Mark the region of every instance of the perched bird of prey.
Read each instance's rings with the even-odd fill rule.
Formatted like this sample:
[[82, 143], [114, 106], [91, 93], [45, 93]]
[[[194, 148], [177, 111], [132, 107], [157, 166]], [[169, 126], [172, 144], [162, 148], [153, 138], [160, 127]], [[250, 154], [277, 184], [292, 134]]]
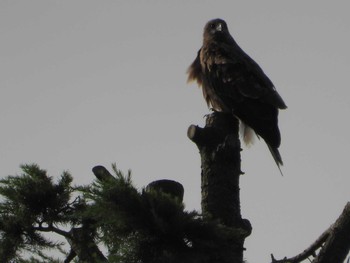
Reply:
[[281, 142], [280, 132], [278, 126], [278, 110], [288, 108], [276, 90], [273, 84], [256, 62], [247, 55], [238, 45], [229, 32], [226, 22], [221, 19], [215, 19], [210, 21], [205, 25], [203, 37], [203, 44], [197, 54], [197, 57], [188, 69], [188, 82], [196, 81], [202, 89], [205, 100], [210, 107], [217, 111], [226, 112], [230, 112], [236, 116], [241, 122], [244, 128], [243, 137], [245, 142], [249, 144], [254, 131], [258, 137], [262, 137], [265, 141], [280, 171], [280, 165], [283, 165], [282, 159], [278, 149]]

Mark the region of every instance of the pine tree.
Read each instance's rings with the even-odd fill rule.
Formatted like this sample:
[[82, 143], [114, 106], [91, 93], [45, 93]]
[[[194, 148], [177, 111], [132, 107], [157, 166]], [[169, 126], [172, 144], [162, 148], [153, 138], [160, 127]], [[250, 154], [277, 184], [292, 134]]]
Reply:
[[[211, 262], [210, 258], [217, 257], [226, 249], [229, 242], [236, 234], [217, 221], [205, 219], [198, 213], [185, 211], [182, 201], [183, 195], [183, 188], [181, 184], [170, 180], [162, 180], [151, 183], [139, 192], [132, 184], [130, 171], [125, 175], [113, 165], [114, 175], [110, 174], [103, 166], [95, 166], [93, 171], [98, 179], [88, 186], [72, 187], [72, 176], [65, 171], [56, 184], [46, 172], [34, 164], [21, 166], [23, 174], [16, 176], [9, 176], [1, 181], [0, 192], [4, 199], [1, 205], [0, 230], [0, 257], [6, 262], [59, 262], [43, 252], [48, 249], [56, 249], [65, 255], [65, 262], [71, 262], [76, 256], [82, 262]], [[65, 238], [70, 247], [70, 252], [64, 252], [63, 243], [52, 242], [44, 233], [53, 232]], [[107, 248], [108, 256], [104, 256], [100, 250], [99, 244], [103, 244]], [[32, 255], [30, 259], [25, 259], [26, 254]]]

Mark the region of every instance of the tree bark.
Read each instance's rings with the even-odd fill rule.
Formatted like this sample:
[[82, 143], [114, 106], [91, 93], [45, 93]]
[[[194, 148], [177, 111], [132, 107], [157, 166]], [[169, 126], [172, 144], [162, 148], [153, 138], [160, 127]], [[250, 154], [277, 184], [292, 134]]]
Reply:
[[343, 262], [349, 252], [350, 246], [350, 203], [347, 203], [342, 213], [335, 223], [332, 225], [331, 230], [329, 236], [323, 246], [313, 263], [326, 263], [339, 262]]
[[240, 157], [239, 124], [238, 120], [231, 114], [215, 112], [206, 117], [206, 124], [204, 128], [193, 125], [188, 128], [188, 136], [197, 146], [199, 150], [201, 158], [201, 183], [202, 199], [201, 203], [203, 216], [207, 218], [217, 220], [222, 224], [234, 230], [235, 236], [228, 247], [227, 252], [223, 255], [211, 260], [211, 262], [243, 262], [244, 240], [251, 232], [251, 226], [248, 220], [242, 219], [240, 207], [239, 182], [240, 175], [242, 174], [240, 165], [241, 161]]
[[106, 257], [102, 253], [99, 249], [91, 235], [91, 229], [86, 229], [84, 226], [80, 228], [72, 228], [67, 239], [69, 243], [74, 254], [79, 257], [79, 262], [84, 263], [99, 263], [108, 262]]

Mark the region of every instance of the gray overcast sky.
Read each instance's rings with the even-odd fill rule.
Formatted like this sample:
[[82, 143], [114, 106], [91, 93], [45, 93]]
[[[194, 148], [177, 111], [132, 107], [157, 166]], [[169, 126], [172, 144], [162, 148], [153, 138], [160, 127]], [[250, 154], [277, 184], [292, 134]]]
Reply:
[[282, 145], [280, 149], [285, 165], [283, 169], [285, 177], [281, 177], [265, 144], [261, 140], [242, 152], [242, 168], [246, 174], [241, 178], [242, 214], [253, 224], [253, 233], [246, 241], [246, 258], [250, 263], [269, 262], [271, 252], [277, 257], [291, 256], [300, 252], [315, 240], [339, 215], [350, 197], [349, 154], [349, 133], [350, 95], [348, 86], [350, 72], [349, 1], [281, 1], [275, 0], [233, 1], [94, 1], [20, 1], [0, 0], [0, 149], [1, 171], [2, 176], [19, 173], [19, 164], [35, 162], [55, 177], [65, 170], [70, 170], [77, 184], [92, 182], [93, 178], [91, 168], [99, 163], [108, 167], [115, 161], [121, 170], [132, 169], [135, 184], [140, 188], [153, 180], [167, 177], [181, 182], [185, 188], [186, 209], [200, 209], [200, 160], [196, 146], [186, 138], [186, 131], [190, 124], [204, 125], [203, 115], [208, 113], [200, 90], [193, 84], [187, 85], [185, 72], [202, 43], [202, 28], [209, 19], [220, 17], [226, 20], [232, 35], [244, 50], [257, 61], [274, 83], [289, 108], [280, 113], [280, 127], [282, 135]]

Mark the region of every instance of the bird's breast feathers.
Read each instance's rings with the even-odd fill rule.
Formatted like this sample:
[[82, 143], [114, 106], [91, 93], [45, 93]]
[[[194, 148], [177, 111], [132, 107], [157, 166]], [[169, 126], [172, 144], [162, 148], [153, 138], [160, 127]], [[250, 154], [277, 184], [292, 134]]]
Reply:
[[200, 62], [203, 74], [207, 69], [209, 73], [215, 65], [221, 65], [229, 63], [228, 59], [225, 55], [221, 53], [219, 49], [215, 48], [207, 47], [206, 48], [202, 48], [200, 54]]

